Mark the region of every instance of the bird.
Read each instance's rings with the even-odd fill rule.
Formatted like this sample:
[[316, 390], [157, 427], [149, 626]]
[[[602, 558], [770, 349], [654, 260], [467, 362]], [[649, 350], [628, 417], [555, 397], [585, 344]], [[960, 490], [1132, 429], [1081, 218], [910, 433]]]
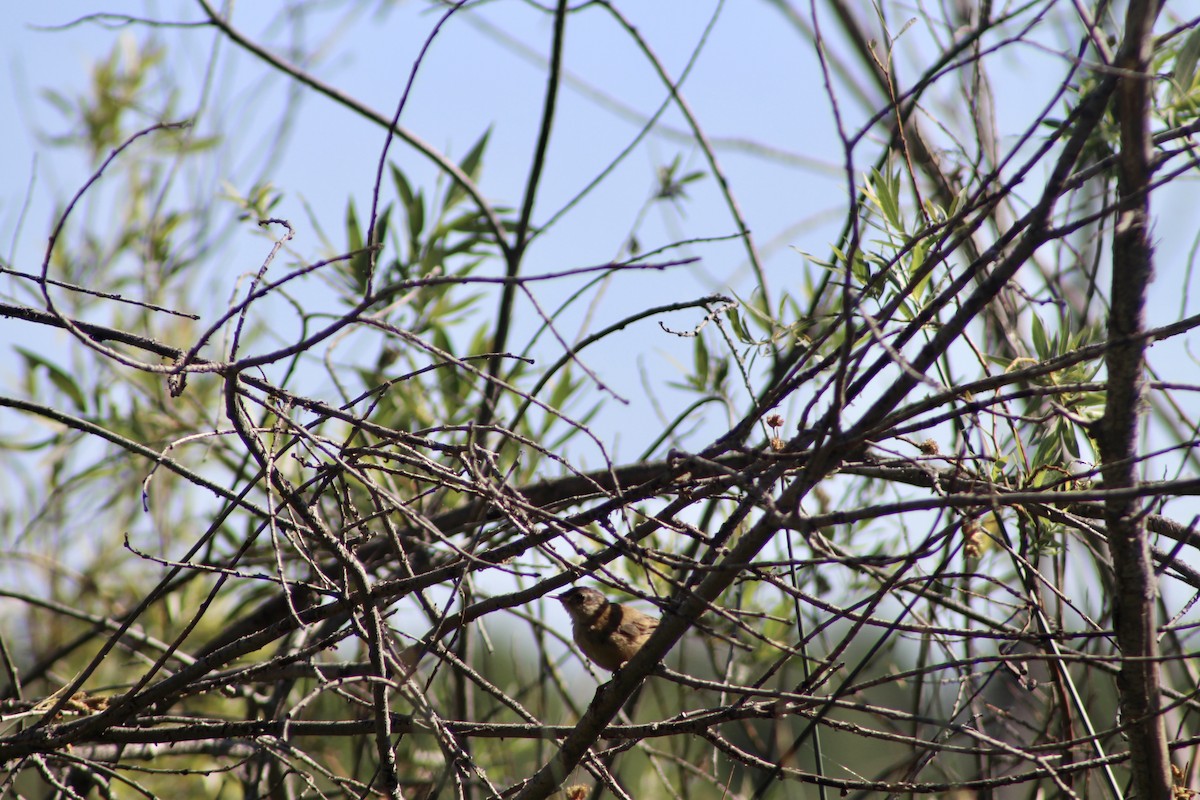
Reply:
[[630, 606], [611, 602], [600, 592], [590, 588], [576, 587], [556, 596], [571, 617], [574, 641], [588, 658], [599, 667], [614, 672], [633, 657], [657, 628], [659, 619], [643, 613]]

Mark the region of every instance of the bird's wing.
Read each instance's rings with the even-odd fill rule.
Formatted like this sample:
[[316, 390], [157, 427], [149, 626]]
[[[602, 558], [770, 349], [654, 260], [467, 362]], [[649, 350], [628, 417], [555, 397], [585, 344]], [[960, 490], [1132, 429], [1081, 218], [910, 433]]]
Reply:
[[659, 620], [651, 617], [644, 616], [640, 618], [624, 618], [617, 629], [619, 634], [633, 639], [637, 639], [650, 634], [657, 628]]

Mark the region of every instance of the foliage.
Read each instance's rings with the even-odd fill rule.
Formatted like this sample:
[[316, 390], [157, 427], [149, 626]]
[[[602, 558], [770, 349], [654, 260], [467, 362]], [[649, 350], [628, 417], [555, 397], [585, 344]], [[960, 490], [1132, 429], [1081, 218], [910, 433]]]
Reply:
[[[90, 173], [60, 202], [41, 269], [3, 265], [11, 283], [3, 306], [18, 370], [3, 386], [5, 459], [2, 786], [12, 796], [551, 797], [789, 797], [797, 791], [960, 797], [1190, 795], [1198, 713], [1193, 670], [1196, 430], [1194, 361], [1179, 343], [1200, 317], [1146, 315], [1153, 270], [1186, 287], [1191, 275], [1158, 242], [1152, 199], [1183, 189], [1195, 166], [1200, 18], [1158, 18], [1156, 4], [1132, 0], [1122, 12], [1038, 4], [896, 21], [879, 5], [828, 0], [808, 19], [785, 3], [762, 4], [814, 57], [835, 129], [840, 230], [782, 255], [761, 244], [744, 198], [762, 190], [728, 166], [751, 152], [782, 174], [805, 156], [715, 136], [683, 91], [723, 13], [719, 5], [675, 79], [632, 16], [610, 3], [522, 7], [545, 37], [539, 103], [460, 134], [468, 146], [438, 150], [408, 123], [433, 76], [435, 48], [463, 25], [517, 18], [516, 4], [436, 5], [393, 116], [319, 79], [319, 45], [292, 62], [202, 1], [200, 27], [131, 19], [82, 92], [46, 91], [66, 130], [45, 138], [55, 158], [81, 154]], [[378, 135], [376, 179], [366, 195], [347, 190], [330, 215], [271, 154], [257, 172], [235, 158], [254, 110], [215, 102], [182, 120], [188, 86], [167, 55], [216, 31], [207, 81], [249, 54], [282, 107], [274, 141], [283, 142], [309, 96], [327, 103], [328, 160], [360, 125]], [[596, 691], [553, 596], [578, 581], [659, 614], [657, 634]], [[635, 112], [588, 85], [582, 94], [641, 127], [631, 141], [612, 141], [564, 93], [608, 76], [572, 73], [573, 35], [598, 31], [601, 17], [658, 80], [664, 106]], [[1059, 54], [1052, 104], [1011, 124], [990, 101], [994, 73], [1025, 47]], [[635, 152], [652, 158], [635, 197], [620, 177]], [[402, 28], [398, 4], [380, 4], [369, 24]], [[295, 15], [340, 12], [349, 30], [362, 4], [330, 4]], [[732, 259], [746, 266], [709, 281], [711, 265]], [[514, 129], [527, 162], [512, 179]], [[595, 210], [607, 192], [628, 215]]]

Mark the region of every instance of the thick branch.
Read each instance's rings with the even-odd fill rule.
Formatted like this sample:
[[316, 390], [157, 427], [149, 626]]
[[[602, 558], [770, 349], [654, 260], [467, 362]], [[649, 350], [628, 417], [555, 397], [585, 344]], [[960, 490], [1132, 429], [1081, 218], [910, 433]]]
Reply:
[[[1121, 152], [1118, 162], [1119, 209], [1113, 248], [1112, 305], [1108, 328], [1111, 345], [1106, 356], [1109, 383], [1105, 413], [1097, 427], [1105, 486], [1111, 488], [1135, 486], [1139, 479], [1136, 472], [1139, 418], [1145, 390], [1145, 344], [1135, 337], [1144, 329], [1145, 296], [1153, 270], [1148, 186], [1151, 174], [1148, 121], [1151, 84], [1148, 76], [1153, 22], [1159, 9], [1156, 0], [1133, 0], [1126, 15], [1126, 38], [1116, 65], [1123, 70], [1115, 96], [1115, 111], [1120, 124]], [[1156, 585], [1143, 514], [1136, 500], [1113, 497], [1106, 501], [1106, 522], [1115, 578], [1114, 616], [1117, 640], [1123, 659], [1118, 678], [1119, 701], [1124, 722], [1132, 727], [1128, 736], [1133, 777], [1132, 794], [1142, 800], [1166, 800], [1172, 796], [1169, 752], [1162, 718], [1155, 607]]]

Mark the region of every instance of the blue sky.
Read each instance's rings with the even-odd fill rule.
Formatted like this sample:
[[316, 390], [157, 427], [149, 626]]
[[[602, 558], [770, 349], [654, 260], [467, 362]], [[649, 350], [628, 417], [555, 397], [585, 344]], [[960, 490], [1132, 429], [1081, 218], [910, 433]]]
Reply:
[[[778, 293], [799, 290], [810, 267], [800, 253], [825, 257], [848, 204], [833, 109], [813, 47], [773, 4], [657, 0], [621, 8], [671, 76], [678, 78], [704, 41], [682, 91], [711, 140]], [[192, 186], [207, 202], [220, 203], [225, 183], [244, 191], [266, 178], [284, 197], [274, 214], [292, 221], [297, 233], [291, 245], [297, 260], [325, 257], [316, 224], [340, 247], [347, 197], [366, 215], [384, 137], [383, 131], [328, 99], [304, 92], [281, 138], [280, 120], [292, 85], [208, 29], [162, 28], [156, 32], [180, 91], [175, 106], [186, 117], [204, 102], [197, 131], [229, 136], [207, 174], [194, 175]], [[452, 17], [438, 33], [418, 73], [400, 123], [455, 160], [489, 127], [492, 134], [480, 185], [491, 202], [511, 206], [525, 187], [544, 87], [551, 18], [531, 4], [498, 1]], [[37, 271], [57, 205], [87, 178], [83, 160], [38, 139], [64, 130], [64, 120], [39, 94], [46, 86], [68, 95], [86, 92], [89, 65], [122, 42], [144, 37], [146, 27], [116, 25], [113, 18], [52, 30], [94, 10], [92, 4], [62, 3], [14, 7], [0, 33], [0, 47], [9, 68], [0, 88], [0, 106], [11, 123], [0, 128], [0, 251], [18, 270]], [[623, 149], [665, 97], [665, 88], [628, 34], [595, 6], [570, 17], [566, 38], [566, 80], [534, 222], [547, 220]], [[643, 249], [690, 237], [731, 235], [736, 228], [711, 176], [690, 185], [686, 202], [656, 204], [641, 216], [658, 168], [678, 158], [687, 172], [707, 167], [677, 110], [663, 115], [665, 129], [650, 136], [529, 251], [527, 275], [604, 263], [618, 256], [635, 220]], [[280, 14], [278, 4], [237, 3], [233, 24], [274, 52], [320, 53], [304, 66], [317, 77], [390, 117], [422, 47], [441, 14], [424, 3], [359, 3], [353, 15], [312, 4], [304, 17]], [[642, 386], [647, 375], [663, 384], [691, 369], [692, 346], [646, 320], [585, 355], [628, 406], [610, 402], [598, 424], [618, 441], [617, 455], [629, 457], [641, 449], [620, 439], [644, 441], [658, 423]], [[670, 255], [700, 257], [696, 265], [626, 278], [566, 315], [562, 333], [568, 340], [649, 305], [686, 300], [716, 292], [748, 292], [753, 284], [742, 246], [733, 241], [684, 247]], [[1061, 42], [1006, 47], [989, 58], [1002, 149], [1029, 127], [1067, 67]], [[1186, 185], [1157, 197], [1160, 267], [1154, 298], [1166, 314], [1191, 313], [1187, 264], [1196, 208], [1194, 187]], [[267, 242], [248, 225], [230, 230], [224, 264], [209, 277], [200, 313], [211, 320], [237, 290], [236, 276], [255, 271], [267, 253]], [[906, 4], [884, 4], [901, 80], [913, 80], [950, 31], [927, 28]], [[102, 10], [177, 22], [201, 19], [199, 5], [188, 2], [111, 2]], [[433, 184], [434, 170], [414, 149], [393, 141], [388, 157], [417, 183]], [[848, 85], [834, 81], [842, 124], [852, 133], [867, 115]], [[578, 281], [538, 285], [538, 303], [551, 310], [578, 286]], [[880, 149], [869, 137], [854, 154], [859, 179]], [[931, 112], [952, 115], [962, 108], [933, 106], [939, 95], [954, 97], [954, 82], [946, 78], [946, 91], [930, 94]], [[664, 320], [676, 329], [690, 329], [703, 315], [694, 311]], [[526, 303], [517, 324], [536, 328], [537, 314]], [[102, 226], [104, 210], [98, 193], [87, 219]], [[836, 57], [837, 24], [821, 21]], [[0, 347], [0, 369], [10, 371], [11, 350]], [[156, 120], [149, 107], [143, 124]]]
[[[684, 87], [697, 118], [714, 140], [757, 243], [770, 255], [774, 281], [790, 282], [804, 264], [792, 245], [819, 252], [833, 236], [845, 189], [836, 175], [836, 150], [813, 55], [766, 5], [720, 15]], [[163, 28], [157, 32], [181, 91], [174, 106], [186, 116], [205, 98], [198, 133], [220, 130], [230, 137], [216, 173], [200, 177], [217, 202], [224, 181], [246, 192], [255, 180], [267, 178], [284, 196], [275, 213], [296, 225], [295, 252], [311, 259], [320, 255], [320, 241], [308, 211], [338, 244], [348, 196], [365, 216], [385, 134], [326, 98], [304, 94], [283, 139], [277, 133], [290, 85], [223, 41], [214, 53], [211, 30]], [[471, 22], [462, 15], [443, 26], [421, 66], [400, 123], [455, 160], [489, 127], [492, 133], [480, 186], [492, 202], [512, 206], [525, 186], [545, 81], [544, 60], [551, 30], [548, 17], [520, 3], [484, 6]], [[65, 120], [40, 94], [45, 86], [68, 96], [86, 92], [89, 66], [119, 44], [145, 35], [145, 27], [116, 25], [113, 17], [52, 30], [86, 11], [82, 4], [20, 8], [24, 16], [0, 30], [0, 45], [10, 66], [0, 99], [15, 123], [0, 130], [0, 170], [9, 177], [0, 193], [0, 252], [11, 255], [14, 267], [34, 273], [40, 264], [55, 206], [82, 184], [87, 172], [81, 159], [38, 138], [65, 131]], [[573, 16], [567, 35], [566, 69], [573, 76], [564, 90], [535, 221], [546, 220], [633, 140], [641, 123], [665, 99], [665, 88], [625, 33], [598, 11]], [[282, 53], [300, 42], [321, 47], [324, 58], [306, 66], [318, 77], [390, 117], [423, 43], [439, 17], [409, 2], [378, 16], [368, 4], [350, 18], [317, 13], [298, 26], [267, 13], [268, 4], [240, 4], [233, 20], [242, 31]], [[604, 263], [617, 257], [654, 186], [656, 169], [678, 158], [686, 171], [705, 168], [701, 152], [683, 136], [653, 135], [529, 252], [530, 274]], [[735, 242], [683, 249], [673, 255], [702, 257], [696, 267], [640, 276], [607, 292], [588, 318], [598, 328], [643, 305], [646, 298], [665, 303], [752, 286], [743, 248]], [[689, 185], [690, 201], [658, 205], [645, 214], [637, 236], [646, 250], [677, 238], [733, 234], [736, 229], [711, 177]], [[599, 347], [588, 357], [613, 360], [620, 376], [608, 379], [620, 396], [633, 399], [642, 391], [631, 352], [655, 373], [691, 365], [691, 343], [666, 334], [646, 321], [608, 353]], [[716, 7], [662, 2], [633, 22], [672, 76], [682, 73]], [[179, 21], [200, 18], [193, 3], [114, 3], [104, 11]], [[245, 229], [230, 250], [235, 274], [254, 270], [265, 254], [263, 240]], [[429, 163], [403, 143], [393, 142], [388, 156], [418, 183], [434, 179]], [[789, 154], [784, 160], [747, 156], [742, 148], [721, 144], [722, 136], [752, 142]], [[539, 286], [539, 301], [551, 308], [570, 291], [568, 283]], [[681, 115], [671, 110], [662, 119], [673, 131], [687, 131]], [[698, 313], [673, 319], [674, 327], [685, 330], [701, 320]], [[214, 294], [223, 302], [233, 288], [218, 277]], [[282, 157], [267, 165], [263, 159], [282, 141]], [[638, 402], [630, 418], [645, 419], [648, 409]], [[824, 220], [823, 233], [807, 238], [818, 229], [807, 220]], [[215, 62], [206, 96], [201, 81]], [[233, 131], [223, 125], [236, 114]]]

